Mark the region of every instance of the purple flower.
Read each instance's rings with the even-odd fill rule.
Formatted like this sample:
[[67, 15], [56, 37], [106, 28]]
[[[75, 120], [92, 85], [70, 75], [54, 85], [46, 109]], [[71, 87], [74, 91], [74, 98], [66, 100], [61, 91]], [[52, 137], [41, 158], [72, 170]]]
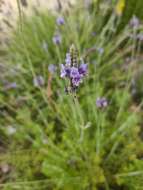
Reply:
[[60, 45], [62, 40], [61, 36], [58, 34], [57, 34], [53, 36], [53, 43], [56, 45]]
[[78, 70], [80, 75], [85, 76], [87, 73], [87, 64], [83, 63], [82, 63], [79, 68]]
[[55, 72], [57, 68], [54, 64], [50, 64], [48, 67], [48, 71], [52, 74], [55, 73]]
[[138, 18], [134, 15], [130, 21], [130, 26], [134, 28], [138, 28], [140, 23]]
[[56, 21], [58, 25], [64, 25], [65, 23], [65, 21], [63, 17], [58, 17]]
[[71, 69], [70, 76], [71, 80], [72, 78], [72, 82], [73, 86], [79, 86], [80, 83], [82, 83], [82, 77], [84, 76], [79, 73], [79, 69], [75, 67], [72, 67]]
[[71, 68], [66, 66], [62, 64], [61, 65], [61, 75], [60, 73], [61, 78], [70, 77]]
[[104, 108], [108, 106], [108, 102], [106, 98], [104, 97], [100, 97], [102, 98], [98, 97], [96, 101], [96, 106], [99, 108]]
[[71, 58], [70, 53], [67, 53], [66, 56], [65, 62], [67, 66], [70, 66], [71, 64]]
[[38, 76], [37, 76], [33, 79], [33, 83], [35, 87], [39, 87], [44, 85], [45, 83], [44, 78], [40, 75]]
[[17, 88], [17, 83], [15, 82], [6, 82], [4, 86], [5, 91], [6, 90], [15, 89]]
[[73, 79], [72, 77], [72, 82], [73, 86], [79, 86], [80, 83], [82, 83], [82, 78], [80, 74], [76, 75]]
[[60, 73], [61, 78], [64, 78], [66, 76], [66, 72], [65, 67], [62, 63], [61, 66], [61, 75]]

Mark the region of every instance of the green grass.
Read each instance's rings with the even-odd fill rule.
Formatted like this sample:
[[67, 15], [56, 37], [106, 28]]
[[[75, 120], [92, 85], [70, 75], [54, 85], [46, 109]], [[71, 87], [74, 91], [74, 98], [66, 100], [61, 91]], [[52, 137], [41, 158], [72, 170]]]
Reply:
[[[129, 34], [140, 32], [141, 28], [137, 31], [133, 31], [128, 25], [121, 31], [117, 35], [117, 30], [120, 23], [120, 19], [113, 10], [109, 18], [105, 20], [109, 10], [107, 4], [107, 9], [99, 11], [95, 3], [93, 9], [86, 9], [81, 6], [77, 6], [66, 12], [61, 12], [65, 20], [64, 26], [57, 26], [56, 21], [57, 16], [49, 12], [37, 12], [30, 18], [25, 17], [21, 20], [20, 25], [14, 32], [7, 51], [7, 59], [9, 63], [6, 80], [12, 82], [16, 82], [18, 86], [16, 89], [4, 90], [1, 83], [0, 99], [2, 116], [0, 119], [2, 142], [6, 150], [0, 157], [1, 163], [7, 163], [11, 169], [5, 176], [0, 188], [6, 190], [13, 190], [17, 189], [24, 190], [45, 190], [50, 189], [57, 190], [71, 190], [75, 189], [80, 190], [113, 190], [117, 189], [136, 190], [142, 190], [143, 166], [143, 143], [141, 135], [142, 97], [138, 104], [134, 103], [131, 92], [131, 82], [138, 67], [141, 47], [138, 41], [129, 38]], [[69, 94], [65, 94], [65, 81], [60, 78], [60, 64], [64, 63], [65, 55], [72, 43], [75, 45], [79, 53], [79, 57], [83, 57], [88, 64], [88, 75], [77, 91], [77, 99], [73, 102], [73, 97]], [[96, 107], [96, 99], [99, 97], [106, 97], [109, 104], [106, 109], [100, 109]], [[33, 78], [38, 75], [43, 75], [45, 82], [44, 86], [35, 89], [33, 82]], [[52, 38], [56, 31], [60, 32], [62, 39], [62, 43], [58, 46], [53, 43]], [[49, 73], [47, 66], [51, 64], [57, 65], [57, 71], [53, 74]], [[16, 132], [10, 135], [8, 131], [9, 126], [15, 127]], [[126, 57], [130, 57], [130, 64], [125, 63]], [[104, 52], [101, 55], [97, 48], [103, 48]], [[12, 68], [16, 69], [15, 73], [10, 72]], [[47, 45], [47, 49], [43, 48], [43, 43]], [[95, 37], [91, 34], [96, 31]]]

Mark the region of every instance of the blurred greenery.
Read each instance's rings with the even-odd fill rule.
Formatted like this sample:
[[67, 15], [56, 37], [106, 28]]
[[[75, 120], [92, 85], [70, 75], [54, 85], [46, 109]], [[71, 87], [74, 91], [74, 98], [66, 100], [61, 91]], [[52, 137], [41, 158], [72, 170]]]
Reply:
[[142, 20], [143, 18], [143, 1], [141, 0], [125, 0], [125, 6], [122, 17], [121, 22], [118, 28], [119, 28], [119, 31], [125, 27], [128, 23], [132, 16], [135, 15]]

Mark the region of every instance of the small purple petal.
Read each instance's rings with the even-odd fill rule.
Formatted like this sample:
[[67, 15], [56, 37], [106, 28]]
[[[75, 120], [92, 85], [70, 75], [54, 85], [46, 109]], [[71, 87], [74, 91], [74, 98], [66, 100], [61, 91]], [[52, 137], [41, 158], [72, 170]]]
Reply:
[[82, 63], [79, 68], [78, 70], [80, 75], [81, 74], [83, 76], [85, 76], [87, 73], [87, 64], [83, 63]]
[[58, 34], [54, 36], [53, 39], [53, 43], [56, 45], [60, 45], [62, 40], [61, 36]]
[[100, 98], [98, 97], [96, 101], [96, 106], [99, 108], [104, 108], [108, 106], [108, 102], [106, 98], [102, 97], [104, 98]]
[[140, 23], [138, 18], [134, 15], [130, 21], [130, 26], [134, 28], [138, 28]]
[[50, 64], [48, 67], [48, 71], [52, 74], [55, 73], [55, 72], [57, 68], [54, 64]]
[[107, 107], [108, 105], [108, 103], [106, 99], [104, 98], [103, 97], [102, 102], [103, 107]]
[[62, 63], [61, 66], [61, 75], [60, 73], [61, 78], [64, 78], [66, 76], [66, 72], [65, 67]]
[[38, 76], [37, 76], [33, 79], [33, 83], [35, 87], [39, 87], [44, 85], [45, 83], [44, 78], [40, 75]]
[[78, 68], [74, 67], [71, 68], [70, 77], [72, 78], [74, 78], [80, 75], [79, 74]]
[[82, 81], [81, 75], [78, 74], [76, 77], [72, 78], [72, 84], [75, 86], [80, 86], [78, 85], [83, 82]]
[[69, 77], [70, 77], [71, 69], [70, 67], [67, 67], [65, 68], [66, 72], [66, 76]]
[[101, 99], [99, 98], [98, 97], [96, 101], [96, 105], [98, 108], [102, 107], [101, 103]]
[[15, 82], [9, 83], [11, 82], [7, 82], [4, 86], [5, 91], [6, 90], [15, 89], [17, 88], [17, 83]]
[[63, 17], [58, 17], [56, 21], [58, 25], [64, 25], [65, 23], [65, 21]]
[[67, 67], [62, 64], [61, 65], [61, 75], [60, 73], [61, 78], [70, 77], [71, 68], [69, 67]]

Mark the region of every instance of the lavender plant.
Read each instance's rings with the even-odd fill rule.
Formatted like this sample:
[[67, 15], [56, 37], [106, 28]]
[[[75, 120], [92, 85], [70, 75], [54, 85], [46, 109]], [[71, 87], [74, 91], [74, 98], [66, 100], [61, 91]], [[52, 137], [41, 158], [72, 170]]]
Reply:
[[[0, 81], [1, 88], [0, 97], [0, 127], [1, 135], [0, 146], [3, 153], [0, 157], [1, 161], [0, 166], [0, 175], [4, 176], [0, 188], [6, 190], [21, 189], [36, 190], [45, 190], [49, 189], [56, 190], [71, 190], [75, 189], [80, 190], [111, 190], [113, 189], [142, 190], [143, 151], [142, 130], [142, 100], [136, 105], [132, 100], [131, 87], [133, 79], [133, 74], [139, 61], [136, 57], [140, 57], [140, 44], [137, 39], [130, 38], [130, 34], [133, 34], [134, 28], [129, 23], [125, 29], [120, 33], [116, 33], [120, 19], [113, 8], [113, 15], [111, 11], [112, 6], [109, 7], [109, 2], [104, 1], [104, 4], [96, 4], [84, 7], [75, 7], [65, 13], [60, 12], [59, 16], [48, 13], [38, 13], [29, 18], [24, 18], [22, 25], [22, 31], [18, 28], [14, 33], [7, 54], [7, 61], [9, 61], [9, 68], [5, 76], [6, 81], [13, 82], [18, 85], [14, 88], [4, 88], [4, 83]], [[79, 101], [75, 101], [66, 94], [64, 90], [65, 86], [69, 95], [77, 94]], [[10, 72], [11, 68], [19, 68], [15, 75]], [[139, 28], [137, 28], [137, 36], [140, 31], [142, 25], [140, 20]], [[70, 45], [69, 52], [66, 51]], [[128, 62], [124, 61], [129, 57]], [[105, 17], [111, 13], [110, 17]], [[80, 59], [80, 54], [83, 59]]]

